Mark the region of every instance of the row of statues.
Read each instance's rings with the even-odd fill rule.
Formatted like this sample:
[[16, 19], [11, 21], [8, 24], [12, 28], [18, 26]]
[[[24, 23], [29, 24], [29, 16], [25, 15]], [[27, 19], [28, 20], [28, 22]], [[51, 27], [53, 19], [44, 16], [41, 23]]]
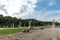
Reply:
[[[51, 27], [52, 26], [53, 29], [55, 25], [55, 20], [53, 20], [52, 23]], [[31, 26], [31, 22], [33, 21], [29, 21], [29, 29]], [[21, 21], [20, 23], [20, 29], [21, 27]]]

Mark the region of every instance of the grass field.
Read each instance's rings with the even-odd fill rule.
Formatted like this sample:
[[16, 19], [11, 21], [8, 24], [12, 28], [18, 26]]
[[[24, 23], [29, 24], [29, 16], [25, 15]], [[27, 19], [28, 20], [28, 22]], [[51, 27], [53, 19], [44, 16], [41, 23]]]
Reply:
[[22, 32], [22, 30], [27, 30], [27, 29], [31, 30], [35, 30], [39, 28], [32, 28], [34, 29], [26, 28], [0, 28], [0, 35], [9, 34], [20, 32]]
[[[42, 27], [35, 27], [32, 29], [25, 27], [23, 28], [0, 28], [0, 35], [11, 34], [13, 33], [22, 32], [22, 30], [28, 30], [26, 29], [33, 30], [40, 29]], [[56, 26], [55, 28], [60, 28], [60, 26]], [[44, 27], [47, 28], [51, 28], [51, 26], [49, 27]]]

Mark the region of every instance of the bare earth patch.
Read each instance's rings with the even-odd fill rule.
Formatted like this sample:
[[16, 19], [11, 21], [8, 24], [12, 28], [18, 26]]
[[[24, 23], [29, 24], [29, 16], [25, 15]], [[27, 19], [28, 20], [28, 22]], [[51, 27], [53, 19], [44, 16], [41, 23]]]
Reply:
[[37, 30], [29, 32], [30, 33], [21, 33], [23, 32], [13, 34], [7, 35], [0, 35], [0, 40], [60, 40], [60, 28], [46, 28], [42, 30]]

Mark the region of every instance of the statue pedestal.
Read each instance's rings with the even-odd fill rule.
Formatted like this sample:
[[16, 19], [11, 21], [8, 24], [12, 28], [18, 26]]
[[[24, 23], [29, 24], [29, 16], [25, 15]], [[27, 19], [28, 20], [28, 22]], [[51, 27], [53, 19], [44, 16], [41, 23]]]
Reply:
[[54, 26], [56, 25], [52, 25], [52, 28], [56, 27]]
[[52, 24], [52, 28], [56, 27], [55, 26], [55, 20], [53, 20]]

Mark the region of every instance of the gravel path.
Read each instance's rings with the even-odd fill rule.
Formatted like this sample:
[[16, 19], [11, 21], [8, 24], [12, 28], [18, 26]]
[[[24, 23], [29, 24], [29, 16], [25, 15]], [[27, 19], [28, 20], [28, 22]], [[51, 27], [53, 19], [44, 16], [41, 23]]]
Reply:
[[7, 35], [0, 35], [0, 40], [60, 40], [60, 28], [46, 28], [42, 30], [37, 30], [27, 33], [21, 33], [23, 32], [13, 34]]

